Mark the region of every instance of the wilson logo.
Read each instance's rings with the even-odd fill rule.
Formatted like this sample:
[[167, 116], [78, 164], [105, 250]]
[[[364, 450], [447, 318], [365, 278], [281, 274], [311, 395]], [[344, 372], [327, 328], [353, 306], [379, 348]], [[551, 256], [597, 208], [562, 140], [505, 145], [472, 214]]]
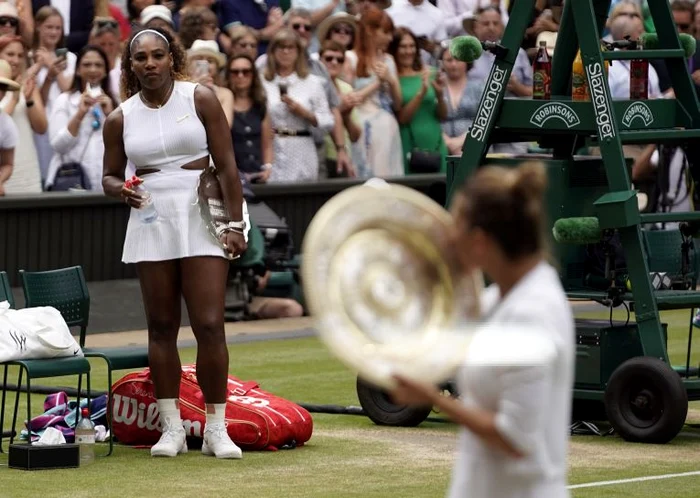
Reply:
[[549, 103], [538, 108], [533, 114], [530, 120], [532, 124], [541, 128], [548, 120], [555, 118], [561, 120], [569, 129], [580, 124], [580, 119], [576, 113], [567, 105], [559, 103]]
[[[149, 403], [148, 406], [144, 403], [130, 397], [114, 394], [113, 397], [113, 422], [130, 426], [136, 425], [139, 429], [144, 429], [150, 431], [156, 431], [160, 432], [162, 429], [158, 408], [155, 402]], [[188, 436], [202, 437], [202, 426], [201, 422], [182, 419], [183, 426]]]
[[647, 127], [653, 123], [654, 117], [652, 112], [648, 105], [643, 102], [634, 102], [628, 107], [623, 116], [622, 122], [625, 127], [630, 127], [635, 120], [640, 119], [645, 127]]

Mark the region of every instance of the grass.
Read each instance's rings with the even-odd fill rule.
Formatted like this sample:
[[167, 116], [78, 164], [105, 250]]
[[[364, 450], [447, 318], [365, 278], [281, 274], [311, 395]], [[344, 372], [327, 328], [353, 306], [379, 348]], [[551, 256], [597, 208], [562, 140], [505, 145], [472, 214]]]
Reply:
[[[148, 450], [117, 446], [112, 457], [98, 459], [93, 465], [79, 469], [27, 473], [6, 468], [7, 456], [0, 454], [0, 497], [73, 496], [131, 497], [212, 495], [310, 497], [371, 497], [404, 496], [423, 497], [444, 496], [449, 481], [454, 453], [456, 427], [448, 423], [427, 422], [416, 428], [406, 429], [377, 427], [364, 417], [314, 414], [314, 435], [306, 446], [293, 450], [274, 452], [247, 452], [242, 461], [218, 461], [194, 451], [174, 459], [151, 459]], [[357, 405], [354, 376], [335, 360], [315, 338], [306, 338], [231, 345], [230, 371], [244, 380], [256, 379], [264, 389], [298, 402], [317, 404]], [[616, 437], [572, 436], [569, 464], [571, 484], [700, 470], [700, 430], [690, 427], [669, 444], [661, 446], [629, 444]], [[700, 486], [700, 476], [573, 490], [572, 497], [604, 497], [676, 498], [695, 497]], [[664, 313], [664, 321], [670, 324], [669, 350], [674, 364], [684, 364], [687, 335], [687, 313]], [[93, 387], [106, 388], [106, 372], [98, 360], [93, 365]], [[700, 423], [700, 403], [691, 403], [689, 422]], [[58, 378], [40, 382], [49, 385], [76, 385], [73, 378]], [[194, 349], [181, 350], [183, 363], [194, 363]], [[32, 403], [38, 410], [44, 396], [34, 395]], [[697, 365], [700, 359], [696, 351], [692, 364]]]

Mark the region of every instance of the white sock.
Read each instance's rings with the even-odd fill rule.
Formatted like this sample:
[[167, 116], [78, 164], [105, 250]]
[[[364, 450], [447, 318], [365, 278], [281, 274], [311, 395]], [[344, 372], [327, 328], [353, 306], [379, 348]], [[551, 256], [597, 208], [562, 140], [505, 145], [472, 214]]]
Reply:
[[[220, 424], [225, 424], [225, 413], [226, 403], [221, 403], [219, 404], [212, 404], [207, 406], [206, 423], [207, 425]], [[213, 407], [213, 413], [209, 413], [209, 406]]]
[[177, 428], [182, 426], [182, 422], [180, 414], [179, 403], [179, 399], [175, 398], [170, 399], [157, 399], [157, 404], [163, 426], [165, 424], [165, 420], [168, 419], [170, 424]]

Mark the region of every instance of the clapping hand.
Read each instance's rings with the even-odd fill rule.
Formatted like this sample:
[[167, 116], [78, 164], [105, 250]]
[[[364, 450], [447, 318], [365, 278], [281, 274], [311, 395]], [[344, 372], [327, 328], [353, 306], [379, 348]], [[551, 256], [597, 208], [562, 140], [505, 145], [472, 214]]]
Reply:
[[36, 88], [36, 82], [34, 76], [27, 76], [24, 81], [23, 88], [22, 86], [22, 91], [26, 101], [32, 101], [32, 96]]

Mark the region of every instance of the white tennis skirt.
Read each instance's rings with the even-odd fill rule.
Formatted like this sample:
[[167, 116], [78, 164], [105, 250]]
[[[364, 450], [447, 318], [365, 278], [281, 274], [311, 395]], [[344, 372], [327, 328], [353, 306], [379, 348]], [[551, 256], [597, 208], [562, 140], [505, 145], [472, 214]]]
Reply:
[[[122, 259], [125, 264], [152, 261], [162, 261], [201, 256], [216, 256], [225, 258], [226, 254], [221, 244], [209, 233], [201, 216], [197, 193], [197, 185], [201, 170], [180, 169], [163, 171], [145, 175], [143, 187], [151, 193], [158, 216], [156, 220], [150, 223], [141, 222], [138, 210], [132, 208], [126, 231]], [[244, 233], [247, 241], [250, 222], [246, 202], [243, 202], [243, 215], [248, 227]]]

